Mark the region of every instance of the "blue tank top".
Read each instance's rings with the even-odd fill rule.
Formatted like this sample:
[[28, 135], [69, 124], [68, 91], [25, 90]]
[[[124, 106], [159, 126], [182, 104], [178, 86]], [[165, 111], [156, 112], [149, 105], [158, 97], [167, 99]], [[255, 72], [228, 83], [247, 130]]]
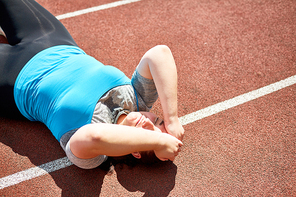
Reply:
[[17, 78], [14, 88], [14, 96], [16, 104], [22, 114], [31, 121], [39, 121], [44, 123], [51, 131], [58, 141], [64, 133], [90, 123], [92, 118], [93, 112], [97, 102], [107, 91], [115, 87], [122, 85], [130, 84], [130, 79], [122, 72], [116, 68], [111, 66], [105, 66], [94, 58], [88, 55], [78, 47], [72, 46], [60, 45], [43, 50], [33, 57], [23, 68]]

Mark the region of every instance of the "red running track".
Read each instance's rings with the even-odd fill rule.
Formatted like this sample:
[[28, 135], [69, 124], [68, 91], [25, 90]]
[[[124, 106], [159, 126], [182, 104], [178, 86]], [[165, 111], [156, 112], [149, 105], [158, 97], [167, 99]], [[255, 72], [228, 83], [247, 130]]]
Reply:
[[[115, 66], [122, 70], [130, 77], [141, 57], [148, 49], [158, 44], [166, 44], [171, 48], [178, 66], [179, 82], [179, 113], [180, 117], [292, 76], [296, 75], [296, 2], [292, 0], [273, 1], [263, 0], [259, 1], [237, 0], [222, 1], [216, 0], [144, 0], [133, 3], [61, 20], [82, 49], [105, 64]], [[71, 166], [0, 190], [0, 196], [296, 196], [296, 190], [296, 145], [296, 86], [292, 85], [273, 93], [184, 126], [186, 133], [183, 150], [175, 161], [155, 166], [138, 166], [132, 169], [116, 167], [116, 173], [110, 176], [98, 169], [84, 170]], [[44, 125], [25, 121], [17, 121], [0, 118], [0, 178], [64, 157], [65, 155], [57, 142]], [[109, 3], [114, 1], [37, 0], [38, 2], [57, 16], [62, 14]], [[162, 114], [158, 102], [153, 110], [156, 114]]]

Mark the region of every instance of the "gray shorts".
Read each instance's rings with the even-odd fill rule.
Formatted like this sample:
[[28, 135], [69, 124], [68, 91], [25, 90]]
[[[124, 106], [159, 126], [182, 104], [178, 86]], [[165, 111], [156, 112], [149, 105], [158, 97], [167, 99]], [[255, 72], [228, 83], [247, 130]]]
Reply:
[[[153, 80], [147, 79], [142, 77], [136, 70], [131, 80], [132, 86], [128, 85], [121, 86], [114, 88], [108, 92], [100, 99], [95, 108], [91, 123], [94, 124], [106, 123], [113, 124], [117, 122], [117, 118], [123, 113], [125, 113], [128, 111], [137, 111], [138, 108], [140, 112], [141, 111], [149, 111], [156, 100], [157, 100], [158, 96], [155, 85]], [[88, 159], [81, 159], [75, 156], [70, 149], [70, 145], [69, 141], [72, 136], [78, 129], [74, 129], [66, 133], [62, 136], [60, 140], [60, 144], [70, 161], [75, 165], [83, 169], [92, 169], [97, 167], [109, 158], [105, 155], [100, 155], [94, 158]], [[135, 91], [137, 92], [137, 96], [135, 96]]]

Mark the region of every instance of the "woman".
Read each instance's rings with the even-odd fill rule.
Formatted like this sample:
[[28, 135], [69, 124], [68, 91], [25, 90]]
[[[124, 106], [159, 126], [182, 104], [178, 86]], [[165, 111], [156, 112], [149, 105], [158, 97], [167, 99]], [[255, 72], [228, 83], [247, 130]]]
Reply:
[[[77, 166], [86, 169], [95, 168], [104, 162], [108, 156], [120, 156], [132, 154], [135, 158], [139, 158], [148, 151], [153, 151], [159, 160], [174, 160], [180, 150], [184, 131], [178, 119], [177, 112], [177, 76], [175, 63], [169, 48], [165, 46], [157, 46], [149, 50], [142, 58], [130, 81], [123, 73], [114, 67], [104, 65], [81, 50], [65, 28], [57, 19], [35, 1], [31, 0], [0, 0], [0, 25], [5, 33], [9, 44], [0, 44], [0, 76], [0, 91], [2, 95], [0, 99], [1, 115], [16, 118], [23, 116], [32, 121], [41, 121], [48, 127], [64, 149], [69, 159]], [[149, 111], [159, 95], [163, 111], [164, 121]]]

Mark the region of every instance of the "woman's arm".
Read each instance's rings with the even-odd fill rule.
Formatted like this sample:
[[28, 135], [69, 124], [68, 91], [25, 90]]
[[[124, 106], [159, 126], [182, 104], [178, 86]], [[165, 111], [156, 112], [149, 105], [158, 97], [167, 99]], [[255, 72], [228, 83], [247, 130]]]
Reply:
[[177, 111], [178, 113], [177, 104], [177, 71], [174, 59], [172, 53], [168, 47], [163, 45], [159, 45], [151, 49], [145, 53], [140, 62], [138, 66], [138, 70], [139, 74], [148, 79], [153, 79], [156, 86], [162, 107], [163, 111], [164, 120], [166, 129], [168, 133], [182, 140], [184, 135], [184, 130], [182, 126], [179, 121]]
[[102, 124], [89, 124], [82, 127], [71, 137], [70, 142], [70, 147], [73, 154], [79, 158], [86, 159], [95, 157], [99, 155], [116, 156], [121, 156], [136, 152], [154, 150], [156, 156], [161, 160], [169, 160], [173, 161], [175, 157], [178, 154], [179, 150], [183, 143], [176, 138], [167, 134], [148, 130], [144, 129], [120, 125], [106, 124], [100, 123]]

